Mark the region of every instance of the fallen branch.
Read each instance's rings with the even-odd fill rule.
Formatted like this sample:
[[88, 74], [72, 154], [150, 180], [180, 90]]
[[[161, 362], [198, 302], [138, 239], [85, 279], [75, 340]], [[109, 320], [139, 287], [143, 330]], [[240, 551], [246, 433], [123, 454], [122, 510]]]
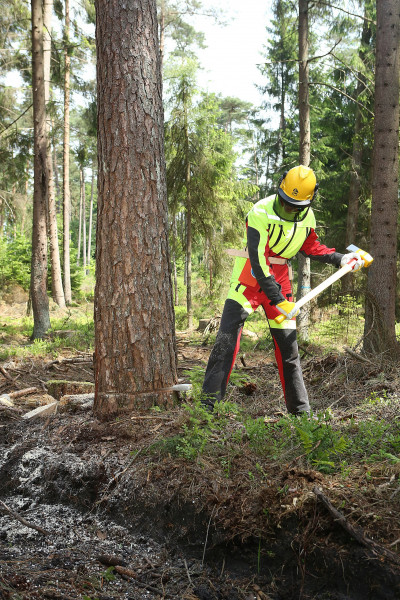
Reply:
[[376, 368], [376, 364], [373, 363], [373, 362], [349, 348], [345, 346], [344, 349], [347, 353], [348, 353], [353, 357], [359, 360], [368, 364], [369, 364], [375, 368]]
[[4, 377], [4, 378], [13, 383], [15, 383], [15, 379], [11, 377], [8, 373], [4, 368], [0, 366], [0, 372]]
[[93, 358], [92, 355], [85, 355], [87, 356], [82, 356], [60, 359], [58, 359], [51, 361], [44, 366], [46, 370], [55, 365], [60, 364], [88, 364], [93, 362]]
[[27, 388], [13, 392], [10, 392], [8, 395], [13, 399], [23, 396], [39, 392], [37, 391], [39, 390], [35, 387], [30, 387], [32, 388]]
[[0, 506], [4, 508], [3, 509], [17, 520], [27, 527], [35, 530], [44, 535], [51, 535], [51, 532], [48, 531], [38, 526], [27, 521], [16, 512], [9, 508], [4, 502], [0, 500]]
[[398, 565], [400, 564], [400, 557], [396, 554], [365, 536], [365, 535], [361, 528], [355, 528], [349, 523], [344, 515], [337, 510], [319, 488], [314, 487], [313, 492], [322, 503], [338, 524], [354, 538], [357, 542], [366, 547], [375, 555], [382, 555], [392, 562]]

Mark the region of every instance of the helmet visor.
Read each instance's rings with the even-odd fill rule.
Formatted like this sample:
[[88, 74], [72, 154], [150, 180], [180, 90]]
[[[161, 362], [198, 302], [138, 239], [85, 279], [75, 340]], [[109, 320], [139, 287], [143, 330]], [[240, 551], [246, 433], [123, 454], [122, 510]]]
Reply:
[[293, 208], [297, 208], [300, 210], [310, 205], [311, 204], [311, 200], [307, 199], [308, 200], [299, 201], [301, 200], [295, 200], [289, 196], [283, 191], [281, 187], [279, 187], [278, 190], [278, 194], [281, 199], [287, 204]]

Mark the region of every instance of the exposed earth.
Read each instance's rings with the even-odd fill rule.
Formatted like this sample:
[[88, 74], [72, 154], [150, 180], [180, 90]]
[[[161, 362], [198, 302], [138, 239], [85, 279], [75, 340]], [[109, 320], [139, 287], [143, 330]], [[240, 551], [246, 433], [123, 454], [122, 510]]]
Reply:
[[[170, 410], [136, 412], [109, 423], [98, 422], [89, 408], [68, 408], [40, 419], [24, 420], [21, 415], [48, 401], [48, 380], [93, 381], [91, 356], [66, 351], [59, 361], [32, 359], [9, 360], [1, 364], [0, 394], [36, 387], [39, 392], [20, 397], [15, 402], [20, 412], [4, 409], [0, 413], [0, 598], [6, 600], [55, 599], [105, 599], [260, 600], [395, 600], [400, 598], [400, 501], [399, 464], [375, 463], [367, 471], [363, 465], [348, 476], [328, 475], [312, 469], [296, 448], [285, 462], [254, 457], [246, 448], [225, 467], [217, 457], [201, 454], [192, 461], [168, 451], [162, 441], [178, 435], [189, 418], [182, 399]], [[357, 402], [379, 389], [393, 396], [393, 407], [384, 418], [397, 419], [400, 389], [397, 371], [360, 361], [348, 354], [317, 356], [310, 347], [303, 359], [306, 382], [315, 411], [331, 408], [337, 419], [353, 418]], [[237, 385], [230, 386], [229, 399], [246, 408], [248, 415], [275, 420], [285, 409], [271, 353], [257, 348], [237, 360]], [[180, 376], [185, 379], [186, 370], [204, 366], [210, 350], [201, 340], [181, 334], [178, 341]], [[315, 494], [319, 489], [345, 517], [345, 522], [363, 534], [373, 545], [361, 543], [339, 523]], [[228, 420], [226, 435], [235, 435], [236, 423]], [[249, 477], [261, 470], [262, 478]]]

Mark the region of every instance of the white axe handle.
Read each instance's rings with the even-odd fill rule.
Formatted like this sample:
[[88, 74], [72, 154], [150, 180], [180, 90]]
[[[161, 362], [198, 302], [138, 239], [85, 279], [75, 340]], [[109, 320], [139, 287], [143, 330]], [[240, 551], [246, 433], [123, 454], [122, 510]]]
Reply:
[[[331, 285], [336, 281], [352, 270], [354, 265], [357, 261], [356, 259], [352, 259], [335, 273], [302, 297], [299, 301], [295, 303], [295, 307], [293, 308], [294, 314], [303, 306]], [[286, 316], [280, 313], [274, 320], [278, 323], [283, 322], [286, 318]]]

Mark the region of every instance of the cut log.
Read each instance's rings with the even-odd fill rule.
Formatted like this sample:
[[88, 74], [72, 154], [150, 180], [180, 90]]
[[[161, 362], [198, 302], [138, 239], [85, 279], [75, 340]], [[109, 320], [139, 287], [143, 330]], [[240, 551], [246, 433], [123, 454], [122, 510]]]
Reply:
[[5, 394], [0, 396], [0, 404], [1, 406], [10, 407], [14, 407], [14, 404], [9, 394]]
[[59, 400], [64, 396], [70, 395], [74, 395], [87, 394], [94, 393], [94, 383], [88, 382], [71, 381], [61, 380], [48, 380], [47, 383], [48, 393], [58, 400]]
[[198, 331], [200, 331], [200, 332], [204, 331], [206, 327], [210, 320], [211, 319], [199, 319]]
[[94, 393], [89, 393], [87, 394], [80, 394], [66, 395], [61, 397], [59, 404], [60, 409], [64, 411], [70, 409], [81, 409], [85, 410], [93, 407], [94, 399]]
[[22, 418], [26, 420], [31, 420], [48, 416], [57, 412], [58, 405], [58, 401], [54, 401], [53, 403], [45, 405], [46, 406], [41, 406], [23, 415]]
[[36, 393], [39, 391], [38, 388], [34, 387], [29, 387], [31, 388], [27, 388], [13, 392], [9, 392], [9, 398], [14, 399]]

